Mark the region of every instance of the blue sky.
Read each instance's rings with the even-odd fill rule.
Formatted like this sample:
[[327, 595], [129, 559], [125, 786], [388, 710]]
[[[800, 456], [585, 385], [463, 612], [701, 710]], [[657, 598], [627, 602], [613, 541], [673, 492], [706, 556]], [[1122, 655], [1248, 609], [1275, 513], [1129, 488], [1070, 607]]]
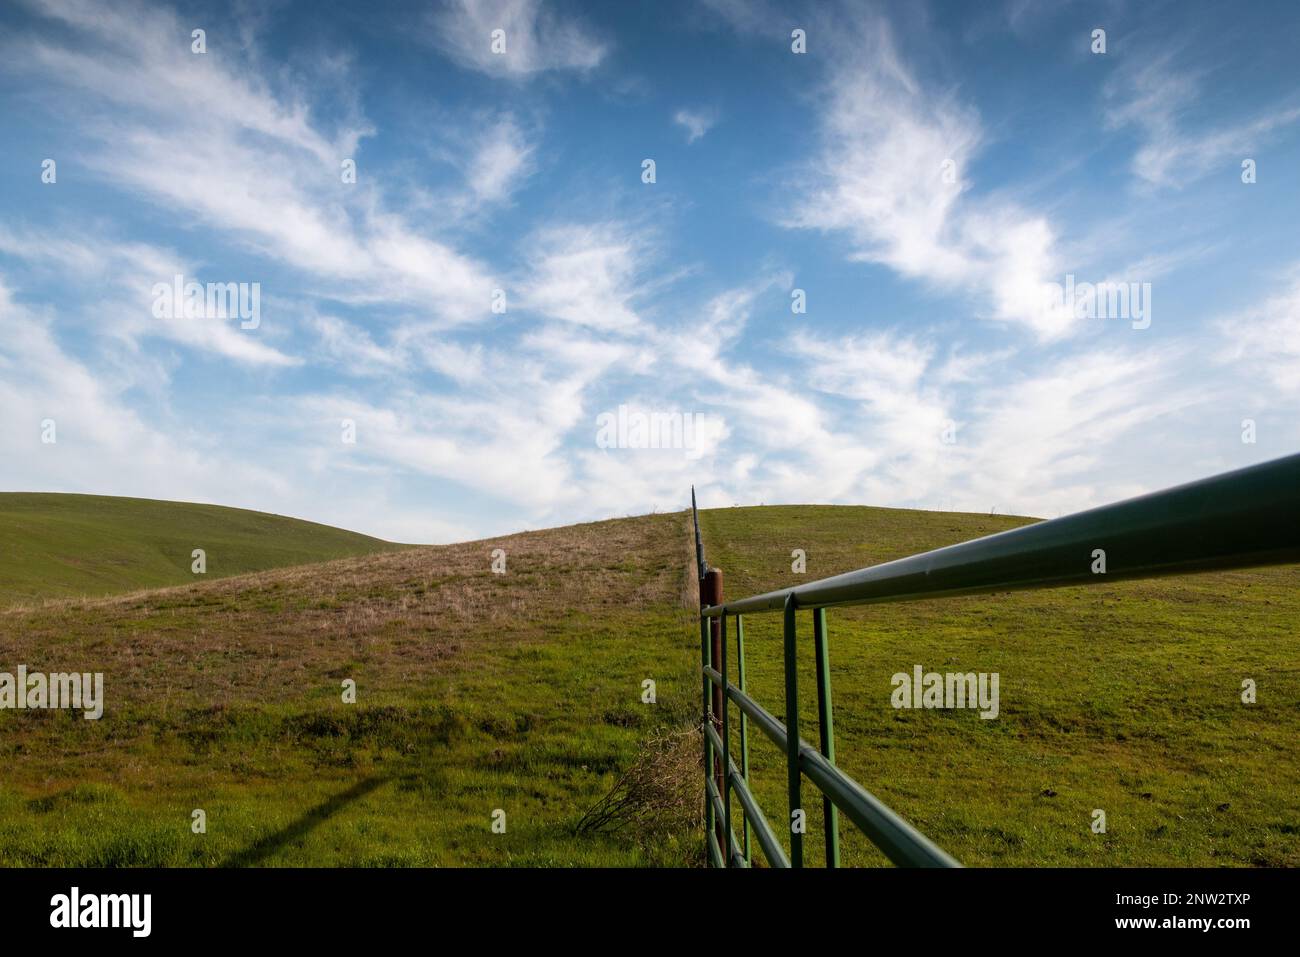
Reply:
[[[152, 4], [25, 0], [0, 7], [0, 489], [118, 494], [220, 503], [295, 515], [400, 540], [436, 542], [684, 506], [693, 482], [704, 505], [832, 502], [1056, 515], [1293, 452], [1300, 443], [1300, 71], [1300, 9], [1293, 3], [643, 3]], [[260, 319], [155, 316], [156, 286], [178, 275], [199, 283], [259, 283]], [[1046, 305], [1043, 288], [1074, 281], [1150, 284], [1150, 324], [1070, 315]], [[703, 416], [690, 448], [611, 447], [597, 440], [600, 415], [618, 410]]]

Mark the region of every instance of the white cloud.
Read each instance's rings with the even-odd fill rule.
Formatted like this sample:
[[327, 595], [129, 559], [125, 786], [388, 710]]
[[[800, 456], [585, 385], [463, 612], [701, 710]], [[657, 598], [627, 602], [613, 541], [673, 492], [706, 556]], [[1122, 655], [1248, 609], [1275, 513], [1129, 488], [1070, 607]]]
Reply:
[[[588, 71], [599, 65], [609, 52], [609, 45], [583, 23], [563, 19], [544, 7], [539, 0], [445, 0], [431, 17], [430, 38], [435, 45], [462, 66], [496, 76], [524, 77], [545, 71], [560, 70]], [[505, 52], [494, 54], [492, 46], [494, 30], [504, 30]]]
[[1172, 53], [1157, 57], [1132, 59], [1107, 86], [1106, 94], [1110, 102], [1106, 119], [1111, 128], [1137, 127], [1142, 138], [1132, 161], [1133, 172], [1151, 187], [1180, 188], [1219, 168], [1232, 177], [1239, 176], [1241, 160], [1255, 156], [1257, 149], [1276, 131], [1300, 119], [1300, 108], [1280, 106], [1246, 121], [1188, 130], [1185, 117], [1197, 100], [1202, 85], [1198, 74], [1177, 69]]
[[280, 95], [265, 84], [270, 71], [232, 69], [228, 64], [240, 54], [223, 46], [221, 54], [194, 55], [190, 49], [190, 26], [168, 8], [128, 1], [109, 6], [90, 0], [28, 0], [37, 14], [60, 21], [90, 37], [93, 54], [28, 35], [5, 43], [11, 67], [31, 67], [122, 106], [170, 120], [180, 115], [191, 117], [195, 125], [238, 126], [310, 153], [320, 161], [337, 164], [338, 157], [352, 155], [366, 128], [348, 128], [331, 139], [313, 128], [303, 89], [289, 88]]
[[[100, 298], [89, 308], [93, 315], [90, 331], [98, 335], [118, 339], [136, 349], [145, 339], [160, 338], [242, 363], [272, 367], [290, 367], [301, 362], [265, 341], [276, 323], [273, 319], [255, 329], [240, 329], [240, 318], [194, 317], [157, 318], [153, 314], [152, 292], [156, 282], [171, 286], [176, 275], [198, 282], [231, 282], [232, 276], [207, 276], [172, 251], [140, 243], [114, 241], [82, 231], [76, 239], [55, 232], [15, 231], [0, 228], [0, 251], [59, 276], [65, 287], [97, 290]], [[76, 316], [64, 316], [70, 323]]]
[[535, 147], [527, 139], [513, 117], [506, 114], [487, 127], [477, 144], [467, 172], [469, 185], [476, 199], [481, 202], [498, 203], [507, 199], [531, 173]]
[[1225, 341], [1220, 360], [1231, 362], [1234, 368], [1257, 387], [1261, 381], [1269, 383], [1280, 397], [1291, 399], [1300, 394], [1300, 263], [1291, 270], [1290, 287], [1252, 307], [1217, 321], [1215, 326]]
[[[1123, 444], [1153, 429], [1160, 419], [1207, 401], [1204, 389], [1178, 387], [1174, 377], [1177, 355], [1096, 350], [1071, 355], [1068, 363], [1017, 376], [997, 375], [998, 388], [985, 388], [971, 413], [961, 441], [970, 445], [963, 478], [953, 483], [974, 507], [985, 501], [1007, 511], [1008, 501], [1033, 514], [1050, 516], [1094, 506], [1142, 491], [1137, 475], [1159, 487], [1156, 475], [1168, 466], [1148, 447], [1144, 456], [1122, 455]], [[1145, 469], [1132, 467], [1140, 458], [1148, 458]]]
[[[887, 332], [823, 341], [804, 334], [794, 339], [794, 352], [808, 362], [807, 375], [824, 392], [858, 402], [852, 410], [830, 420], [833, 428], [852, 432], [855, 444], [875, 451], [875, 457], [851, 485], [845, 500], [987, 511], [990, 507], [1047, 516], [1097, 505], [1143, 490], [1132, 478], [1141, 472], [1113, 469], [1109, 463], [1135, 460], [1120, 451], [1157, 421], [1208, 401], [1206, 389], [1177, 386], [1178, 355], [1095, 350], [1071, 353], [1068, 363], [1018, 371], [1007, 365], [1003, 354], [960, 353], [939, 362], [934, 346]], [[942, 441], [948, 426], [955, 426], [955, 443]], [[1149, 463], [1151, 472], [1168, 466], [1159, 460]]]
[[[3, 488], [16, 491], [55, 491], [132, 495], [240, 505], [254, 489], [264, 504], [268, 499], [287, 500], [294, 483], [282, 473], [220, 453], [217, 447], [202, 448], [204, 442], [179, 440], [151, 427], [123, 401], [122, 393], [138, 385], [133, 379], [114, 383], [65, 351], [54, 332], [55, 316], [17, 304], [6, 282], [0, 278], [0, 324], [7, 332], [0, 340], [0, 441], [5, 453]], [[56, 442], [42, 443], [42, 422], [53, 419]]]
[[[542, 511], [566, 500], [573, 494], [567, 457], [559, 453], [561, 435], [575, 422], [580, 403], [574, 403], [574, 390], [564, 381], [553, 382], [543, 394], [537, 377], [511, 368], [512, 377], [484, 376], [475, 395], [423, 394], [405, 386], [388, 390], [382, 400], [372, 401], [335, 392], [306, 396], [292, 401], [301, 416], [319, 423], [320, 448], [335, 456], [346, 454], [413, 476], [446, 479], [527, 510]], [[341, 450], [333, 438], [340, 417], [353, 418], [358, 429], [355, 449]]]
[[972, 312], [1023, 324], [1044, 340], [1065, 336], [1072, 330], [1068, 316], [1044, 307], [1043, 283], [1060, 278], [1054, 230], [1046, 218], [1005, 200], [974, 200], [966, 173], [984, 138], [977, 115], [948, 94], [928, 92], [899, 59], [887, 21], [865, 17], [859, 26], [834, 39], [826, 87], [827, 105], [821, 119], [821, 151], [795, 182], [801, 198], [787, 225], [842, 233], [850, 237], [853, 258], [885, 265], [906, 277], [926, 281], [947, 292], [964, 292], [974, 297]]
[[407, 365], [406, 357], [399, 348], [386, 347], [377, 343], [365, 328], [335, 316], [326, 314], [311, 314], [306, 317], [306, 324], [315, 331], [322, 351], [338, 368], [351, 375], [387, 375]]
[[687, 143], [690, 144], [702, 138], [717, 122], [717, 112], [710, 109], [688, 109], [684, 108], [677, 111], [673, 117], [674, 123], [684, 128], [687, 133]]
[[[40, 11], [59, 18], [98, 42], [59, 46], [43, 40], [5, 46], [12, 67], [43, 76], [51, 88], [71, 87], [85, 96], [75, 118], [90, 144], [83, 161], [106, 180], [139, 194], [174, 216], [178, 211], [226, 234], [228, 239], [318, 278], [321, 293], [357, 301], [417, 304], [432, 311], [447, 326], [488, 319], [493, 281], [485, 265], [424, 233], [389, 205], [359, 158], [357, 184], [342, 182], [342, 162], [357, 158], [358, 142], [373, 131], [358, 121], [328, 136], [312, 122], [307, 81], [283, 75], [280, 90], [256, 80], [254, 53], [227, 49], [200, 56], [189, 53], [188, 28], [169, 10], [126, 5], [106, 8], [73, 0], [58, 0]], [[477, 185], [489, 191], [507, 188], [524, 168], [510, 163], [510, 151], [519, 143], [508, 126], [499, 128], [500, 142], [486, 149], [492, 164]], [[104, 100], [118, 108], [110, 120], [93, 105]]]
[[771, 0], [702, 0], [701, 8], [708, 11], [739, 33], [789, 36], [789, 17]]
[[531, 251], [529, 270], [522, 292], [522, 305], [558, 319], [598, 330], [631, 331], [642, 323], [630, 302], [638, 292], [633, 276], [649, 254], [645, 242], [614, 223], [545, 227], [529, 238], [526, 245]]
[[[0, 286], [0, 318], [20, 332], [0, 345], [0, 420], [8, 451], [34, 450], [10, 480], [47, 488], [96, 480], [95, 490], [209, 500], [302, 514], [400, 539], [445, 538], [681, 505], [694, 482], [705, 505], [806, 500], [1056, 513], [1137, 492], [1131, 477], [1165, 473], [1115, 463], [1159, 462], [1162, 450], [1142, 441], [1157, 419], [1194, 409], [1218, 383], [1180, 387], [1182, 354], [1151, 350], [972, 349], [915, 329], [842, 332], [788, 314], [792, 275], [777, 269], [715, 294], [680, 291], [661, 234], [614, 218], [523, 222], [521, 238], [488, 253], [513, 266], [503, 272], [458, 248], [455, 229], [507, 204], [547, 158], [523, 111], [480, 113], [473, 132], [429, 148], [457, 171], [444, 192], [428, 187], [440, 215], [427, 225], [399, 185], [378, 186], [362, 154], [355, 187], [339, 182], [340, 158], [356, 155], [371, 130], [353, 111], [333, 128], [313, 112], [313, 84], [299, 74], [261, 69], [252, 40], [203, 59], [189, 55], [185, 25], [168, 12], [58, 0], [48, 10], [74, 30], [4, 44], [3, 55], [50, 90], [49, 104], [75, 103], [73, 131], [86, 142], [81, 164], [202, 236], [219, 262], [222, 242], [261, 257], [286, 288], [265, 290], [275, 310], [256, 337], [230, 325], [162, 324], [148, 315], [148, 288], [178, 272], [199, 280], [258, 280], [258, 276], [212, 275], [164, 247], [122, 242], [96, 228], [0, 231], [0, 251], [99, 298], [90, 309], [58, 312], [20, 309]], [[979, 117], [951, 93], [922, 82], [901, 60], [884, 21], [865, 19], [843, 37], [814, 33], [828, 69], [815, 158], [798, 175], [799, 201], [787, 224], [846, 237], [853, 256], [970, 302], [959, 314], [1009, 318], [1049, 341], [1074, 331], [1063, 316], [1042, 311], [1041, 283], [1062, 277], [1056, 231], [1046, 215], [996, 196], [980, 197], [968, 174], [986, 139]], [[453, 56], [474, 68], [514, 77], [600, 64], [607, 48], [534, 2], [445, 5], [435, 19]], [[1241, 368], [1289, 396], [1300, 379], [1300, 285], [1225, 324]], [[143, 349], [157, 337], [227, 360], [244, 400], [206, 424], [169, 412], [170, 385], [152, 380], [179, 364], [171, 348]], [[596, 448], [596, 415], [625, 403], [661, 412], [704, 413], [711, 423], [692, 452]], [[713, 2], [744, 30], [789, 34], [775, 7]], [[90, 440], [41, 458], [34, 423], [50, 413]], [[674, 117], [691, 142], [706, 134], [717, 115], [683, 109]], [[510, 55], [485, 61], [495, 17], [505, 18]], [[1182, 260], [1157, 254], [1133, 267], [1145, 278]], [[338, 442], [340, 418], [358, 421], [357, 445]], [[508, 289], [508, 314], [489, 313], [493, 287]], [[306, 361], [303, 376], [272, 376], [276, 368]], [[457, 511], [455, 520], [423, 516], [426, 507]], [[58, 347], [61, 335], [79, 344], [77, 360]], [[958, 426], [956, 445], [940, 441], [949, 419]], [[1152, 159], [1150, 169], [1164, 175], [1180, 165]], [[171, 432], [158, 434], [146, 417], [165, 421]]]

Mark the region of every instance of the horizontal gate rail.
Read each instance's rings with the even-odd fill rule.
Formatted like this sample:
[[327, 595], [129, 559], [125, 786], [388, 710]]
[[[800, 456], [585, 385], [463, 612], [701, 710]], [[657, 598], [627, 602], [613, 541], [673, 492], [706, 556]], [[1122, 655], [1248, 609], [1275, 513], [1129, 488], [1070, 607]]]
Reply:
[[[705, 616], [780, 610], [789, 594], [800, 609], [1080, 584], [1300, 561], [1300, 454], [1080, 513], [1007, 531], [902, 559], [703, 610]], [[1091, 572], [1093, 550], [1105, 549], [1108, 569], [1103, 576]]]
[[[800, 771], [812, 781], [881, 848], [894, 863], [906, 866], [955, 866], [956, 862], [905, 821], [823, 757], [812, 745], [801, 739], [799, 747]], [[784, 725], [733, 684], [727, 683], [726, 693], [783, 752], [788, 748], [788, 737]], [[721, 739], [706, 725], [718, 754], [722, 751]], [[720, 674], [710, 668], [706, 674], [716, 685], [721, 682]]]
[[[801, 783], [807, 777], [824, 795], [827, 866], [839, 864], [837, 809], [850, 819], [893, 863], [905, 866], [954, 867], [955, 860], [835, 766], [825, 612], [830, 607], [1073, 585], [1300, 562], [1300, 455], [1294, 455], [1155, 493], [820, 580], [735, 601], [722, 601], [721, 572], [706, 565], [693, 488], [692, 503], [697, 562], [701, 581], [701, 671], [703, 687], [706, 782], [705, 804], [709, 859], [714, 866], [748, 866], [751, 829], [770, 866], [802, 866]], [[744, 692], [744, 614], [784, 611], [786, 712], [789, 728]], [[747, 730], [750, 721], [786, 754], [791, 822], [788, 856], [753, 796], [749, 781]], [[816, 653], [820, 749], [798, 736], [795, 612], [811, 608]], [[739, 654], [739, 687], [727, 677], [727, 617], [735, 617]], [[730, 756], [729, 705], [740, 708], [742, 769]], [[731, 791], [739, 797], [745, 838], [743, 855], [731, 831]]]

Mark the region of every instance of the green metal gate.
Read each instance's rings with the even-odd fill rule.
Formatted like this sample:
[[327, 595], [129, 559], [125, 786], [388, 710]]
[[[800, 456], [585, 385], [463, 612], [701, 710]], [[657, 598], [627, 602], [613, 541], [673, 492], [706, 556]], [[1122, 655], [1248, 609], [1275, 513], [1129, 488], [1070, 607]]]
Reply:
[[[803, 782], [806, 777], [822, 793], [827, 867], [839, 865], [839, 813], [849, 818], [895, 865], [955, 868], [959, 863], [836, 767], [826, 609], [831, 607], [1071, 585], [1300, 562], [1300, 454], [1292, 456], [1117, 503], [812, 582], [735, 601], [722, 601], [721, 573], [706, 564], [693, 488], [692, 505], [701, 601], [700, 617], [706, 836], [711, 866], [750, 866], [755, 839], [771, 867], [803, 866], [803, 831], [790, 826], [803, 811]], [[745, 692], [744, 615], [779, 611], [784, 615], [785, 725]], [[749, 783], [748, 736], [751, 722], [786, 754], [789, 852], [753, 796]], [[819, 748], [799, 737], [796, 619], [800, 611], [810, 611], [817, 686]], [[739, 710], [740, 766], [729, 752], [733, 703]], [[730, 681], [728, 621], [734, 621], [737, 684]], [[738, 840], [733, 829], [733, 792], [740, 806], [742, 837]], [[1105, 553], [1105, 574], [1093, 573], [1098, 551]]]

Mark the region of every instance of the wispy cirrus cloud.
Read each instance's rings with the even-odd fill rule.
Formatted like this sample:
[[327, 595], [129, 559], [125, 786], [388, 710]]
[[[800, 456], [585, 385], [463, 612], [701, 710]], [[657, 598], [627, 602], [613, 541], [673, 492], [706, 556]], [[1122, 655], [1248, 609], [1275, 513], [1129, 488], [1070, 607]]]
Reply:
[[825, 85], [826, 105], [820, 115], [820, 147], [814, 158], [792, 179], [800, 198], [785, 222], [788, 226], [843, 234], [850, 240], [852, 258], [887, 266], [906, 277], [977, 297], [982, 314], [1025, 325], [1042, 339], [1061, 338], [1071, 331], [1070, 316], [1044, 307], [1043, 285], [1060, 271], [1055, 230], [1047, 217], [1004, 199], [976, 198], [968, 171], [985, 137], [976, 112], [948, 93], [929, 90], [900, 59], [888, 21], [861, 14], [852, 28], [833, 38]]
[[753, 34], [780, 35], [788, 22], [789, 14], [783, 12], [780, 5], [769, 0], [702, 0], [700, 7], [714, 18], [740, 33]]
[[[154, 291], [159, 282], [170, 287], [178, 274], [186, 281], [203, 281], [203, 270], [172, 250], [140, 242], [124, 242], [107, 235], [97, 235], [84, 230], [46, 228], [0, 229], [0, 253], [32, 266], [39, 275], [56, 276], [66, 286], [81, 285], [89, 288], [92, 297], [83, 308], [63, 317], [65, 322], [81, 322], [85, 332], [123, 342], [137, 351], [146, 340], [161, 339], [247, 365], [267, 367], [294, 367], [302, 362], [266, 341], [265, 332], [260, 338], [247, 335], [239, 327], [240, 317], [187, 317], [182, 314], [159, 318], [153, 311]], [[218, 276], [217, 281], [227, 281], [230, 277]]]
[[642, 324], [632, 303], [638, 291], [635, 276], [649, 252], [643, 239], [614, 223], [548, 225], [530, 238], [526, 245], [532, 251], [528, 274], [523, 283], [522, 298], [526, 306], [546, 315], [592, 329], [629, 331]]
[[476, 146], [466, 170], [468, 181], [475, 198], [481, 202], [496, 203], [506, 200], [531, 173], [536, 149], [535, 145], [528, 140], [514, 117], [507, 114], [499, 118], [486, 129]]
[[1216, 321], [1215, 327], [1221, 337], [1223, 351], [1219, 353], [1221, 362], [1229, 363], [1253, 383], [1266, 382], [1288, 399], [1300, 394], [1300, 262], [1290, 268], [1285, 287], [1281, 290]]
[[292, 492], [293, 482], [275, 470], [222, 451], [219, 444], [194, 443], [191, 436], [177, 437], [149, 424], [132, 408], [125, 395], [143, 384], [137, 374], [111, 376], [74, 356], [58, 336], [58, 315], [48, 310], [35, 309], [16, 300], [5, 277], [0, 275], [0, 324], [7, 332], [0, 340], [0, 445], [5, 451], [5, 488], [17, 490], [57, 490], [132, 495], [147, 487], [156, 497], [235, 504], [248, 501], [244, 490], [259, 489], [262, 495], [279, 498]]
[[675, 113], [673, 119], [675, 124], [683, 128], [686, 132], [688, 145], [693, 143], [702, 138], [717, 122], [717, 111], [709, 108], [690, 109], [682, 108]]
[[[38, 9], [97, 42], [11, 42], [7, 50], [10, 67], [43, 77], [52, 90], [72, 89], [81, 97], [71, 119], [93, 144], [83, 159], [104, 181], [139, 195], [169, 212], [181, 211], [221, 233], [228, 242], [318, 277], [322, 291], [359, 301], [421, 304], [429, 307], [447, 324], [474, 322], [488, 317], [493, 283], [488, 267], [414, 224], [388, 202], [383, 189], [365, 174], [364, 158], [355, 185], [344, 181], [343, 162], [355, 160], [360, 141], [374, 131], [361, 120], [326, 135], [313, 119], [308, 82], [284, 78], [281, 90], [252, 79], [251, 53], [219, 48], [220, 36], [212, 35], [209, 54], [191, 53], [187, 27], [172, 10], [130, 3], [107, 9], [73, 0], [57, 0]], [[509, 161], [509, 142], [495, 154], [496, 169], [483, 168], [481, 186], [488, 191], [503, 189], [520, 170]], [[115, 108], [111, 123], [101, 120], [104, 103]]]
[[1096, 482], [1098, 468], [1153, 422], [1207, 402], [1206, 392], [1177, 382], [1177, 357], [1155, 353], [1137, 355], [1099, 347], [1073, 353], [1067, 366], [1010, 370], [1001, 361], [1008, 357], [976, 350], [941, 353], [933, 341], [887, 332], [833, 340], [797, 335], [793, 346], [822, 391], [854, 403], [830, 419], [835, 429], [851, 431], [856, 444], [879, 451], [854, 485], [852, 493], [869, 501], [910, 501], [936, 507], [983, 510], [1010, 502], [1029, 514], [1052, 515], [1094, 505], [1138, 489], [1117, 476], [1113, 482]]
[[1250, 118], [1227, 123], [1217, 120], [1195, 122], [1190, 116], [1204, 86], [1204, 68], [1188, 69], [1180, 67], [1173, 51], [1155, 56], [1138, 56], [1128, 61], [1106, 87], [1107, 106], [1106, 119], [1112, 129], [1135, 128], [1140, 139], [1131, 163], [1134, 174], [1149, 187], [1180, 189], [1219, 168], [1232, 177], [1240, 174], [1239, 162], [1255, 154], [1261, 145], [1285, 128], [1300, 120], [1300, 104], [1277, 103]]
[[[0, 312], [24, 334], [0, 346], [1, 416], [23, 461], [5, 483], [212, 500], [301, 514], [399, 538], [455, 537], [680, 506], [693, 482], [705, 504], [824, 501], [1055, 514], [1199, 474], [1169, 447], [1197, 448], [1207, 407], [1249, 376], [1264, 405], [1283, 409], [1296, 374], [1293, 291], [1222, 311], [1235, 319], [1228, 348], [1200, 357], [1177, 337], [1201, 321], [1192, 290], [1173, 322], [1122, 338], [1044, 309], [1041, 286], [1084, 258], [1099, 278], [1169, 277], [1155, 298], [1173, 304], [1188, 273], [1231, 258], [1212, 215], [1193, 222], [1132, 195], [1117, 209], [1112, 169], [1097, 180], [1088, 154], [1052, 141], [1049, 121], [1011, 134], [1042, 138], [1041, 156], [1009, 149], [1005, 89], [952, 65], [971, 50], [922, 17], [879, 15], [856, 4], [743, 4], [717, 0], [696, 27], [731, 23], [744, 37], [640, 21], [622, 4], [578, 14], [576, 5], [446, 3], [383, 38], [395, 46], [419, 26], [464, 72], [433, 56], [390, 57], [376, 34], [352, 43], [352, 22], [321, 12], [319, 30], [303, 41], [282, 9], [248, 19], [205, 10], [209, 54], [189, 52], [190, 12], [142, 2], [105, 7], [80, 0], [33, 1], [0, 43], [1, 97], [17, 128], [0, 153], [29, 182], [49, 135], [60, 161], [60, 185], [30, 189], [4, 214], [0, 259], [10, 290]], [[263, 280], [267, 316], [254, 335], [231, 323], [177, 325], [149, 315], [148, 289], [179, 271], [191, 280]], [[622, 404], [707, 418], [695, 449], [604, 448], [596, 442], [597, 416]], [[596, 70], [618, 87], [614, 41], [672, 48], [681, 72], [637, 97], [609, 97], [605, 84], [565, 82]], [[1260, 121], [1220, 112], [1193, 124], [1178, 86], [1153, 98], [1179, 138]], [[638, 163], [661, 143], [699, 142], [687, 176], [642, 183]], [[69, 441], [53, 456], [25, 456], [44, 408], [67, 420]], [[1127, 158], [1128, 130], [1144, 131], [1138, 111], [1091, 133]], [[1102, 71], [1091, 71], [1069, 97], [1075, 104], [1101, 97]], [[1153, 176], [1182, 177], [1188, 158], [1152, 156]], [[746, 201], [754, 187], [784, 208], [766, 215]], [[808, 287], [810, 313], [790, 313], [792, 286]], [[789, 51], [791, 27], [809, 28], [807, 56]], [[491, 30], [506, 30], [506, 54], [491, 54]], [[703, 89], [735, 122], [699, 107]], [[356, 423], [356, 444], [339, 441], [343, 419]], [[357, 183], [340, 180], [343, 160], [357, 161]], [[509, 308], [490, 309], [499, 287]]]
[[609, 42], [599, 38], [593, 29], [577, 19], [566, 19], [537, 0], [444, 0], [430, 15], [429, 41], [462, 66], [494, 76], [521, 78], [548, 71], [565, 70], [585, 72], [596, 68], [610, 52]]

